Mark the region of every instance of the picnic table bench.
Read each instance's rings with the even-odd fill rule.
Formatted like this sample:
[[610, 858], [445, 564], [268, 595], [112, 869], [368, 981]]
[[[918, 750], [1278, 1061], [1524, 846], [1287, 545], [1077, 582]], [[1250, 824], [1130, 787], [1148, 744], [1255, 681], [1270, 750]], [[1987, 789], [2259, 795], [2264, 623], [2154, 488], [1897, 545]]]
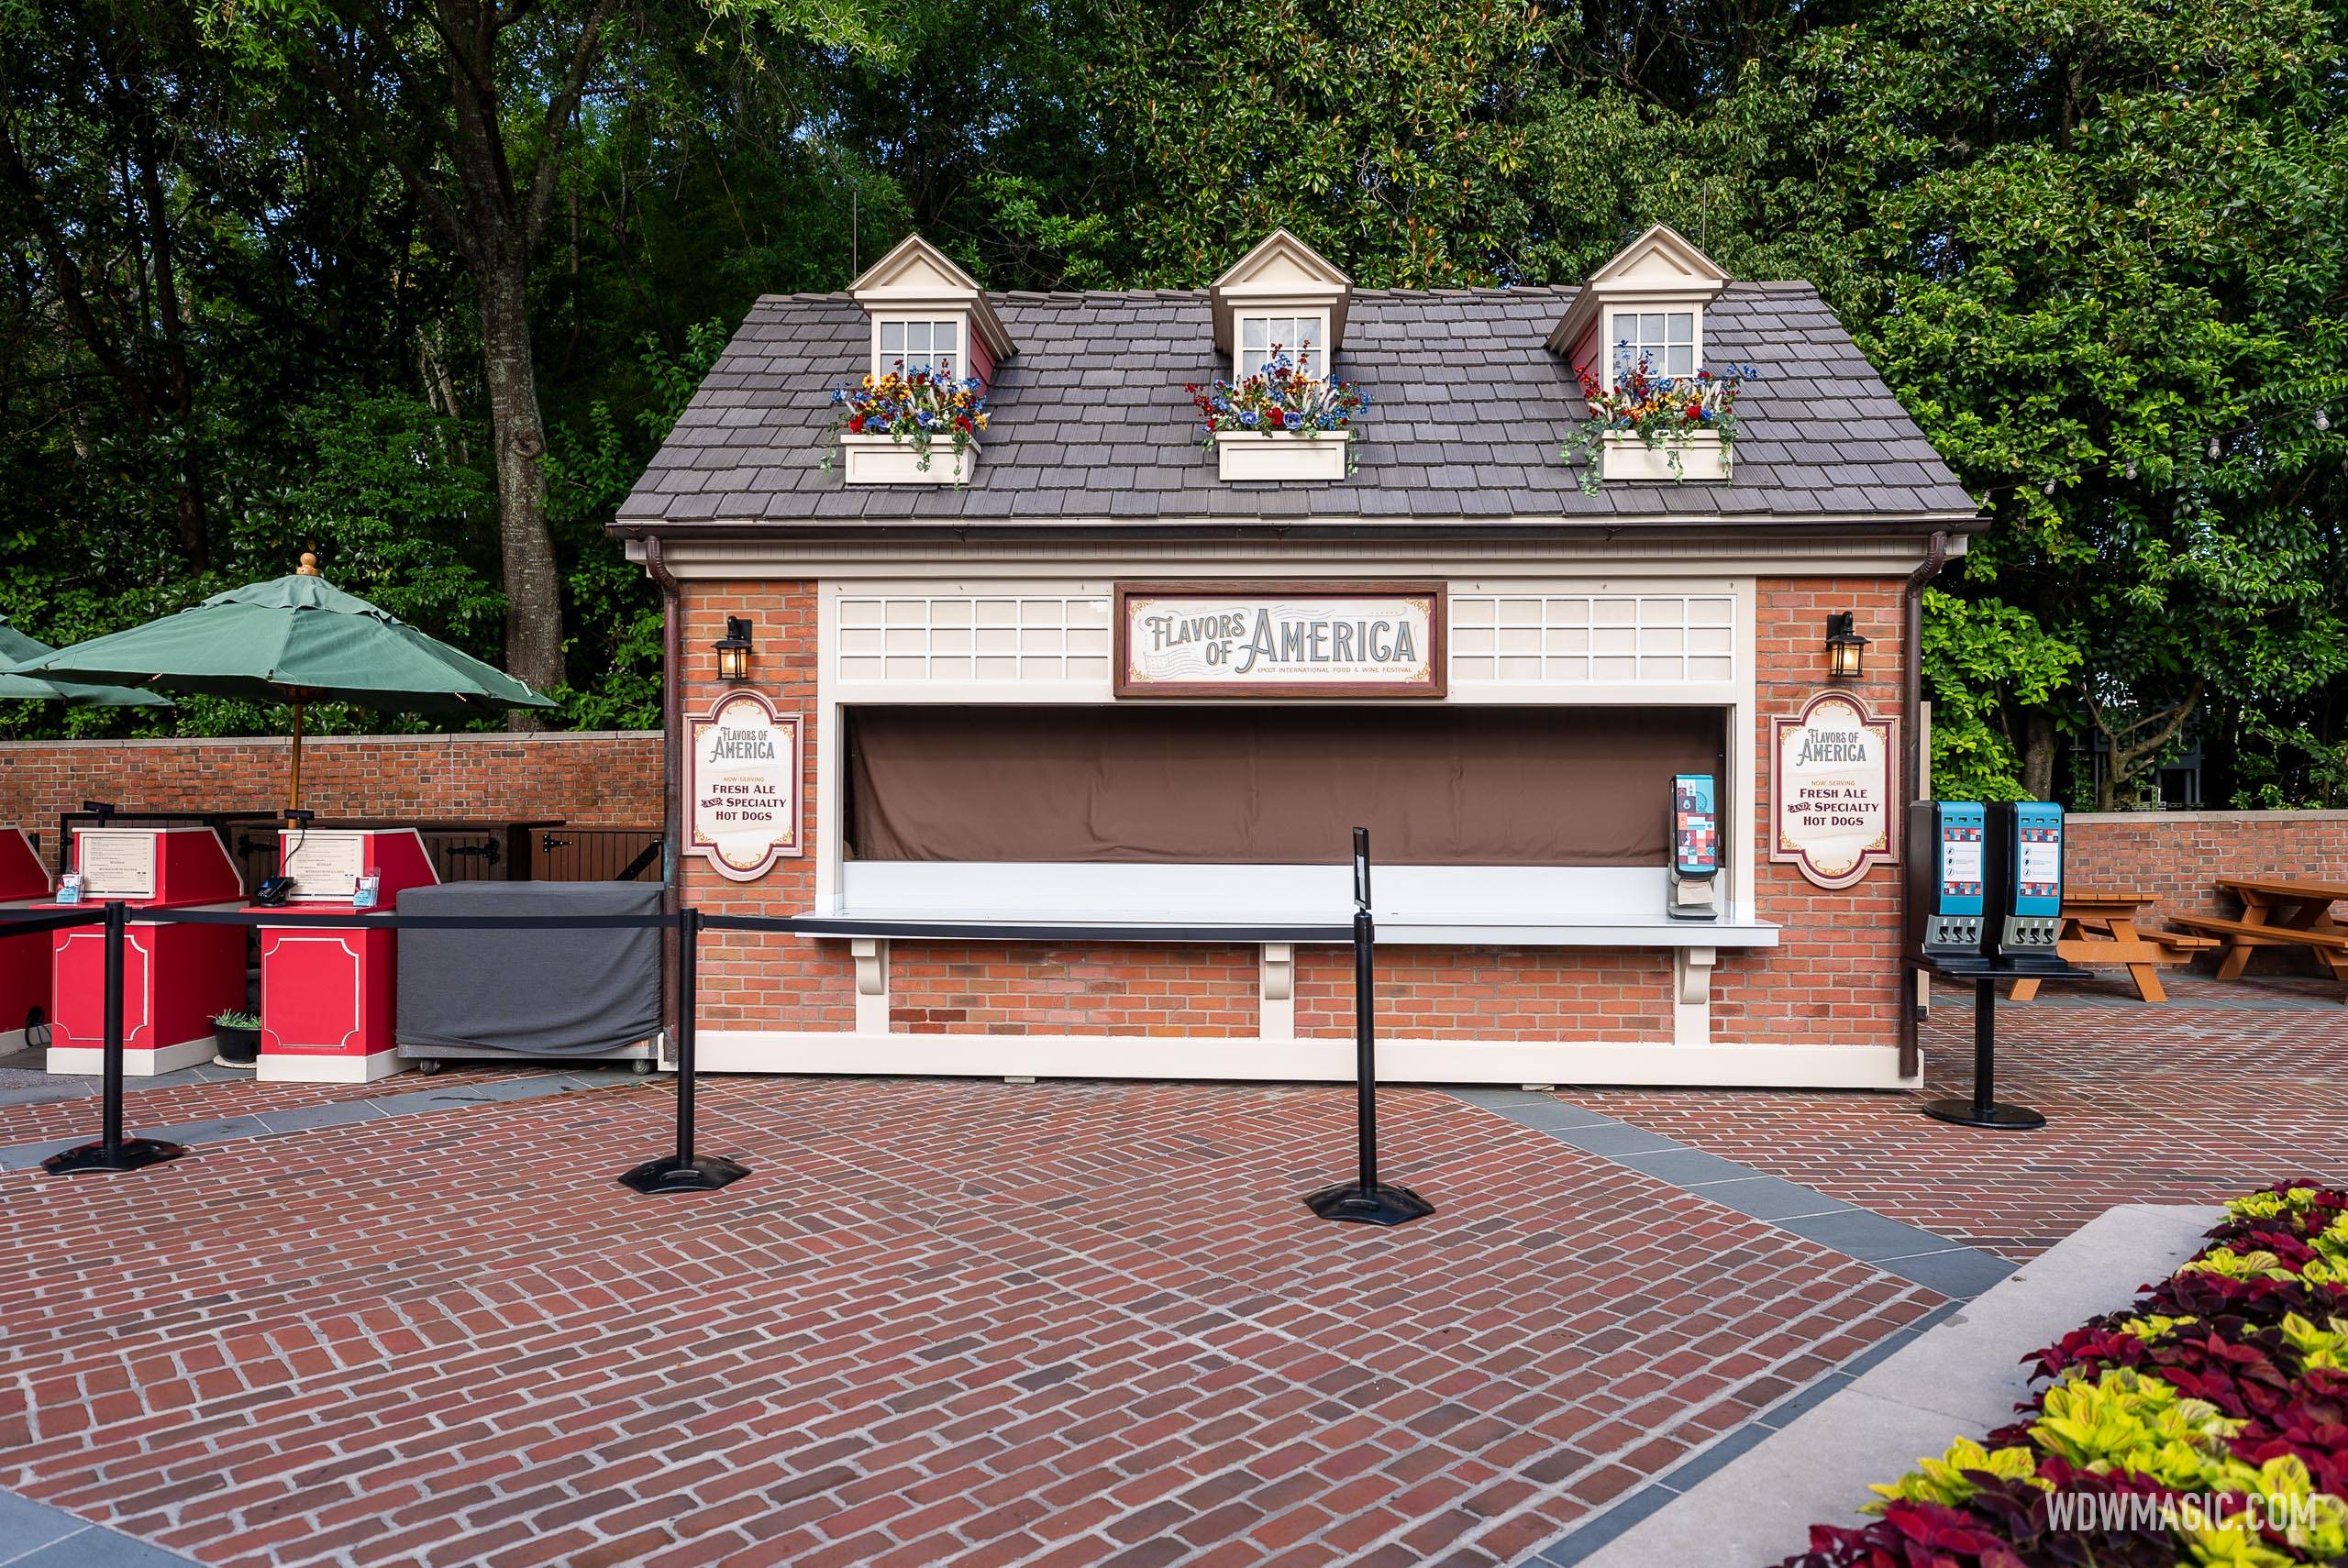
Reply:
[[2261, 947], [2291, 948], [2313, 954], [2333, 977], [2348, 988], [2348, 931], [2330, 913], [2334, 903], [2348, 899], [2348, 884], [2272, 878], [2221, 878], [2216, 886], [2235, 894], [2244, 906], [2240, 919], [2202, 916], [2172, 916], [2172, 926], [2214, 938], [2223, 948], [2217, 975], [2221, 980], [2238, 980], [2254, 951]]
[[[2121, 890], [2066, 889], [2063, 897], [2056, 954], [2066, 961], [2084, 968], [2124, 966], [2141, 999], [2160, 1004], [2167, 999], [2158, 972], [2158, 966], [2186, 964], [2198, 952], [2219, 946], [2216, 939], [2180, 933], [2142, 930], [2137, 923], [2140, 912], [2154, 901], [2152, 895]], [[2013, 981], [2010, 998], [2025, 1001], [2034, 998], [2042, 982], [2034, 977]]]

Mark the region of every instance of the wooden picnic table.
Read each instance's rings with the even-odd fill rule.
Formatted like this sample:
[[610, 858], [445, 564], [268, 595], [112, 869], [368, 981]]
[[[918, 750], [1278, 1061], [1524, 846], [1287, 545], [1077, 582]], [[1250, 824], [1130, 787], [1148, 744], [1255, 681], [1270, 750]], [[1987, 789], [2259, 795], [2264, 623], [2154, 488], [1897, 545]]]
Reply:
[[2225, 980], [2239, 979], [2254, 950], [2261, 947], [2287, 947], [2312, 954], [2344, 988], [2348, 988], [2348, 929], [2332, 917], [2332, 905], [2348, 898], [2348, 884], [2275, 878], [2220, 878], [2215, 885], [2236, 895], [2244, 906], [2240, 920], [2201, 916], [2172, 916], [2171, 925], [2214, 937], [2223, 948], [2217, 977]]
[[[2085, 968], [2124, 966], [2141, 999], [2160, 1004], [2167, 999], [2156, 966], [2188, 963], [2196, 952], [2218, 946], [2216, 939], [2171, 932], [2143, 932], [2137, 923], [2139, 913], [2154, 901], [2151, 895], [2121, 890], [2066, 889], [2063, 897], [2056, 953], [2063, 959]], [[2028, 1000], [2036, 996], [2041, 981], [2029, 977], [2013, 982], [2010, 996], [2015, 1000]]]

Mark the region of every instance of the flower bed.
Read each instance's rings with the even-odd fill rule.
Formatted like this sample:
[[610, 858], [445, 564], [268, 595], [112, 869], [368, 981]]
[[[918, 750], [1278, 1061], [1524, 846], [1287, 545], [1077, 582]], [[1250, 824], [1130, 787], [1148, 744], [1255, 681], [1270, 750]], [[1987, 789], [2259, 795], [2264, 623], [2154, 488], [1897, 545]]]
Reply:
[[1644, 355], [1635, 368], [1619, 376], [1616, 386], [1609, 391], [1593, 372], [1584, 370], [1579, 376], [1590, 415], [1567, 437], [1559, 453], [1566, 463], [1583, 463], [1580, 488], [1594, 494], [1604, 480], [1726, 480], [1730, 474], [1730, 456], [1739, 429], [1733, 408], [1740, 387], [1759, 374], [1749, 364], [1678, 377], [1656, 375]]
[[1235, 382], [1219, 380], [1205, 387], [1193, 383], [1187, 387], [1202, 422], [1202, 445], [1216, 452], [1223, 478], [1229, 479], [1335, 479], [1353, 471], [1354, 421], [1369, 404], [1368, 393], [1354, 382], [1324, 381], [1301, 370], [1288, 355], [1276, 352], [1264, 370]]
[[2348, 1555], [2348, 1193], [2309, 1183], [2282, 1184], [2234, 1201], [2205, 1249], [2124, 1312], [2103, 1316], [2028, 1358], [2050, 1382], [2021, 1419], [1977, 1443], [1965, 1440], [1879, 1492], [1878, 1521], [1858, 1528], [1812, 1527], [1811, 1551], [1787, 1560], [1786, 1568], [2143, 1568], [2180, 1563], [2259, 1568], [2338, 1562]]
[[[836, 388], [830, 400], [835, 410], [824, 467], [829, 472], [843, 448], [887, 449], [882, 442], [909, 448], [912, 461], [871, 465], [869, 478], [859, 473], [858, 454], [851, 449], [848, 482], [965, 482], [973, 466], [978, 436], [987, 428], [989, 414], [980, 380], [974, 377], [958, 379], [922, 366], [909, 370], [900, 362], [895, 370], [879, 377], [866, 375], [859, 389]], [[941, 438], [948, 443], [953, 460], [933, 470], [933, 447]]]

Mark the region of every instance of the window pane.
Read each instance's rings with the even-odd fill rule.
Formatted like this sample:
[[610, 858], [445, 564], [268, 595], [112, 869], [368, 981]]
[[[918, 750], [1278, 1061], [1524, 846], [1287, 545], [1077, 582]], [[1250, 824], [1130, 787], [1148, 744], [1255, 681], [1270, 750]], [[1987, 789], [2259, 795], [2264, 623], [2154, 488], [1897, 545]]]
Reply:
[[931, 348], [931, 324], [926, 322], [914, 322], [906, 324], [906, 347], [909, 353], [918, 357], [925, 357]]
[[1243, 320], [1242, 328], [1242, 344], [1245, 348], [1258, 349], [1268, 347], [1270, 323], [1268, 317], [1249, 317]]
[[952, 354], [958, 348], [958, 324], [951, 320], [934, 323], [934, 346], [940, 354]]
[[1639, 318], [1638, 342], [1642, 348], [1654, 348], [1661, 346], [1665, 340], [1664, 316], [1660, 314], [1643, 314]]
[[955, 356], [950, 351], [938, 354], [936, 358], [935, 368], [940, 375], [950, 378], [955, 375]]
[[1668, 374], [1675, 377], [1693, 374], [1693, 349], [1691, 345], [1674, 343], [1667, 348], [1665, 357]]
[[1673, 313], [1667, 317], [1668, 332], [1667, 342], [1674, 345], [1693, 345], [1693, 313]]
[[895, 354], [903, 351], [904, 345], [904, 324], [897, 322], [883, 322], [880, 328], [880, 340], [881, 351], [885, 354]]

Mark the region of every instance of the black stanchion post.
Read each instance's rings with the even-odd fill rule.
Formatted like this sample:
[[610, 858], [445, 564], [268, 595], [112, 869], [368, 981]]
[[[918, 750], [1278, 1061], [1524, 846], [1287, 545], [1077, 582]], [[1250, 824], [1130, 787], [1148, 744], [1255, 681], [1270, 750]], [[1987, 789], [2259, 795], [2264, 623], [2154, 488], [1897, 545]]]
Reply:
[[1953, 1097], [1927, 1101], [1922, 1109], [1927, 1116], [1956, 1124], [1995, 1130], [2029, 1130], [2043, 1127], [2045, 1116], [2029, 1108], [1995, 1100], [1995, 1028], [1996, 980], [1978, 977], [1975, 981], [1974, 1033], [1975, 1054], [1973, 1096], [1969, 1099]]
[[1309, 1209], [1320, 1219], [1394, 1226], [1435, 1212], [1433, 1205], [1409, 1188], [1379, 1183], [1378, 1170], [1374, 996], [1374, 940], [1368, 829], [1354, 829], [1353, 857], [1356, 909], [1353, 921], [1356, 991], [1357, 1175], [1357, 1180], [1321, 1190], [1304, 1199]]
[[135, 1170], [177, 1158], [186, 1152], [183, 1146], [165, 1141], [124, 1137], [124, 955], [127, 928], [127, 907], [122, 901], [109, 901], [104, 905], [102, 1124], [100, 1140], [50, 1156], [41, 1165], [51, 1176], [102, 1171], [115, 1172]]
[[697, 950], [702, 917], [697, 908], [684, 907], [678, 911], [677, 1017], [676, 1032], [677, 1078], [677, 1142], [674, 1154], [637, 1165], [617, 1179], [641, 1194], [714, 1191], [748, 1174], [747, 1166], [721, 1156], [697, 1157], [694, 1143]]

